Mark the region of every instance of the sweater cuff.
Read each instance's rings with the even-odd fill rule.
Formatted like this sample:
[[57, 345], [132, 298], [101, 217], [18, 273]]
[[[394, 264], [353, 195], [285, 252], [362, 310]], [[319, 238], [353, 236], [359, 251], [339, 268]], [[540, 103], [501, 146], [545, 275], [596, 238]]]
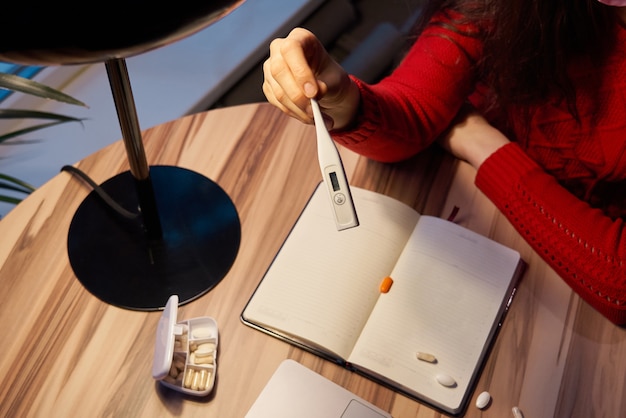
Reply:
[[380, 126], [380, 110], [375, 96], [371, 90], [370, 86], [355, 77], [351, 75], [351, 79], [355, 82], [359, 89], [360, 93], [360, 106], [355, 120], [351, 126], [341, 130], [331, 131], [332, 138], [339, 143], [352, 149], [357, 148], [360, 143], [367, 140]]
[[506, 199], [511, 190], [511, 185], [519, 184], [521, 179], [525, 177], [530, 173], [537, 170], [542, 171], [537, 163], [528, 156], [520, 147], [517, 143], [510, 143], [501, 147], [484, 161], [478, 169], [475, 182], [476, 186], [487, 196], [494, 202], [501, 202]]

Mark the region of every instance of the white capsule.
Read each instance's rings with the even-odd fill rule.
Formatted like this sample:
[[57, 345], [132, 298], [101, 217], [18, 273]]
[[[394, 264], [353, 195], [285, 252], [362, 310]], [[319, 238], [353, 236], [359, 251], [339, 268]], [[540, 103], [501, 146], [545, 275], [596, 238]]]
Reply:
[[516, 418], [523, 418], [523, 415], [519, 407], [515, 406], [512, 409], [513, 416]]
[[437, 382], [444, 386], [448, 387], [452, 387], [456, 386], [456, 382], [452, 376], [442, 373], [436, 374], [436, 378]]
[[480, 409], [486, 408], [491, 399], [491, 396], [489, 392], [485, 391], [481, 393], [477, 396], [476, 403], [476, 407]]

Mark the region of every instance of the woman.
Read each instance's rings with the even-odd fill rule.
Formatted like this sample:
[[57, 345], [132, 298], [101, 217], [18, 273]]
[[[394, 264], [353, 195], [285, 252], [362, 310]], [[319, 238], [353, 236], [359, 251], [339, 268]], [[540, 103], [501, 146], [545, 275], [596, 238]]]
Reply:
[[350, 149], [375, 160], [390, 162], [406, 159], [437, 141], [477, 169], [476, 183], [530, 244], [581, 297], [616, 324], [626, 324], [626, 160], [626, 0], [440, 0], [430, 2], [416, 33], [420, 34], [401, 64], [390, 76], [370, 86], [347, 74], [326, 52], [317, 39], [304, 29], [295, 29], [284, 39], [273, 40], [265, 66], [264, 92], [270, 103], [305, 123], [312, 123], [309, 98], [317, 97], [335, 140]]

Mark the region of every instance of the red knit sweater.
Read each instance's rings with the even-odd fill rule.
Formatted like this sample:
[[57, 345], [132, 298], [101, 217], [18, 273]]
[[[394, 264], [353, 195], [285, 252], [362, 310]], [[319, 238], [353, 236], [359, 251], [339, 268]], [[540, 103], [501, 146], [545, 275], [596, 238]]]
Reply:
[[[620, 42], [606, 63], [577, 62], [571, 65], [571, 73], [577, 92], [577, 104], [582, 123], [578, 124], [568, 112], [565, 103], [549, 103], [537, 108], [531, 120], [530, 131], [525, 130], [515, 112], [509, 111], [507, 117], [512, 143], [501, 148], [486, 160], [477, 171], [476, 185], [503, 213], [540, 256], [585, 300], [614, 323], [626, 325], [626, 235], [624, 228], [626, 203], [626, 28], [615, 29]], [[408, 158], [428, 146], [445, 130], [464, 102], [475, 97], [474, 75], [466, 57], [450, 38], [475, 57], [481, 51], [478, 42], [438, 26], [429, 26], [393, 74], [373, 86], [356, 80], [361, 90], [362, 107], [356, 129], [332, 134], [336, 141], [354, 151], [376, 160], [390, 162]]]

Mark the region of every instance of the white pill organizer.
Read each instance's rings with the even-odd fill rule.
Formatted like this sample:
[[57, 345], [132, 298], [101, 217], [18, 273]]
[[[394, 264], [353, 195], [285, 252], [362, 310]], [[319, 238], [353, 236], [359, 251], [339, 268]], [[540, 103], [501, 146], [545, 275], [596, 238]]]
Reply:
[[167, 387], [188, 394], [198, 396], [207, 396], [212, 390], [214, 385], [217, 367], [218, 328], [215, 319], [208, 317], [199, 317], [177, 322], [178, 296], [173, 294], [168, 300], [158, 324], [152, 372], [152, 377]]

